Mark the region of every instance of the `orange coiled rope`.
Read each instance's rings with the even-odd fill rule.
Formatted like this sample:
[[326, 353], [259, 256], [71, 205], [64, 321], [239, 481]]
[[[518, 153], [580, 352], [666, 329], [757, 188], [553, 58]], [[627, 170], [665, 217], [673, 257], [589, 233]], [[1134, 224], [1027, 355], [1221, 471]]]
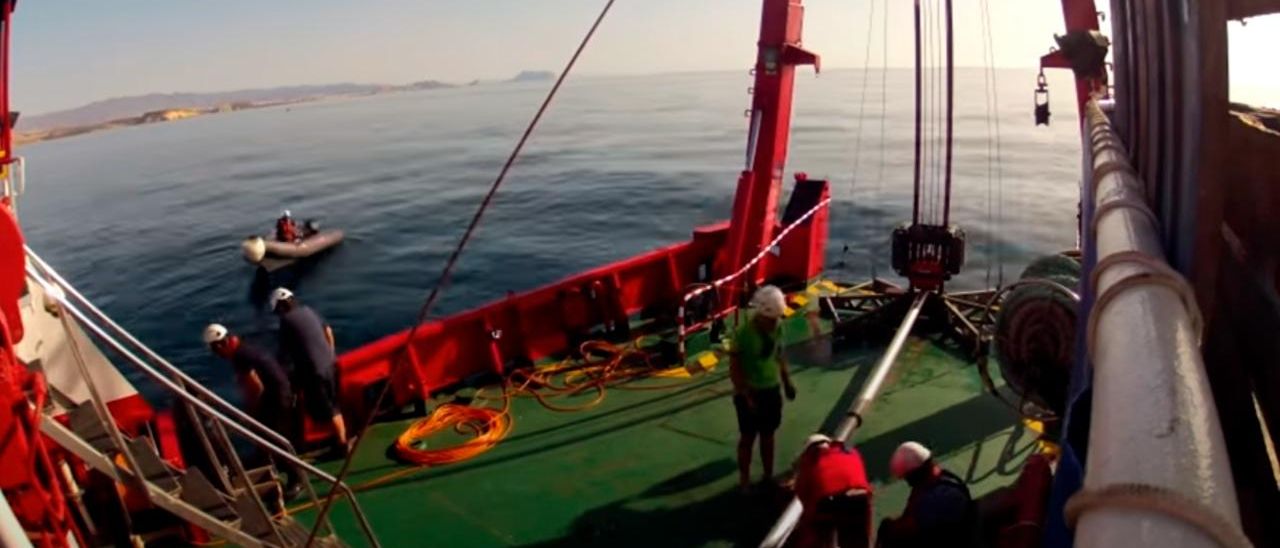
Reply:
[[[398, 437], [395, 445], [396, 453], [400, 458], [417, 465], [440, 465], [469, 459], [487, 451], [504, 439], [511, 427], [511, 419], [506, 407], [499, 409], [452, 404], [445, 404], [438, 407], [426, 418], [416, 422]], [[461, 444], [439, 449], [427, 449], [419, 447], [424, 439], [451, 426], [459, 434], [473, 434], [472, 438]]]
[[[511, 430], [513, 423], [510, 407], [512, 397], [532, 397], [549, 410], [560, 412], [574, 412], [589, 409], [602, 403], [609, 387], [640, 389], [668, 389], [685, 383], [681, 381], [659, 385], [626, 387], [626, 383], [653, 376], [661, 370], [652, 362], [650, 354], [639, 348], [639, 341], [623, 346], [601, 341], [587, 341], [579, 347], [580, 360], [567, 359], [554, 365], [514, 371], [503, 384], [501, 396], [496, 398], [477, 394], [475, 400], [502, 401], [501, 408], [479, 407], [450, 403], [440, 405], [425, 418], [415, 422], [398, 437], [395, 444], [396, 455], [407, 462], [426, 466], [453, 463], [476, 457], [497, 445]], [[473, 436], [462, 444], [431, 450], [422, 446], [427, 438], [451, 427], [456, 433]], [[570, 406], [556, 405], [551, 399], [576, 396], [595, 391], [595, 396], [583, 403]]]

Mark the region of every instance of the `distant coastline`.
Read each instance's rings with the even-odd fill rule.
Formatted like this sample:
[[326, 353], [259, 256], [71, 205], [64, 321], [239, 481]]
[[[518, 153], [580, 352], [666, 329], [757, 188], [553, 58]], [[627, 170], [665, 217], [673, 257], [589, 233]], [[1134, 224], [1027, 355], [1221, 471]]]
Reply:
[[[207, 93], [154, 94], [110, 99], [67, 110], [37, 115], [26, 119], [19, 119], [14, 132], [14, 143], [19, 146], [113, 129], [165, 122], [222, 113], [312, 102], [323, 100], [360, 97], [393, 93], [453, 88], [459, 85], [432, 80], [425, 80], [401, 85], [373, 84], [338, 84], [311, 86], [295, 86]], [[555, 73], [542, 71], [522, 71], [514, 77], [493, 83], [530, 82], [554, 79]], [[476, 80], [468, 86], [484, 83]]]
[[54, 128], [46, 130], [25, 132], [16, 131], [13, 138], [15, 145], [28, 144], [113, 129], [155, 123], [165, 122], [212, 114], [268, 107], [303, 102], [308, 100], [296, 100], [294, 101], [229, 103], [213, 107], [201, 108], [172, 108], [147, 112], [140, 115], [120, 118], [98, 123]]

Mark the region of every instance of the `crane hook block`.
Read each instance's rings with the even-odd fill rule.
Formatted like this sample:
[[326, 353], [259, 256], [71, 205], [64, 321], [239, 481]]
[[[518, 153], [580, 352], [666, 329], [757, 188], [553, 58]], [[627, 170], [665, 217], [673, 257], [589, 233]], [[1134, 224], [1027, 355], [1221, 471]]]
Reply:
[[1042, 71], [1037, 78], [1037, 87], [1034, 92], [1033, 100], [1034, 104], [1035, 121], [1037, 126], [1042, 125], [1049, 125], [1050, 121], [1049, 92], [1046, 80]]
[[913, 285], [927, 289], [935, 287], [952, 276], [959, 273], [965, 261], [965, 232], [956, 226], [940, 226], [905, 223], [894, 230], [892, 237], [892, 265], [895, 271], [911, 280]]

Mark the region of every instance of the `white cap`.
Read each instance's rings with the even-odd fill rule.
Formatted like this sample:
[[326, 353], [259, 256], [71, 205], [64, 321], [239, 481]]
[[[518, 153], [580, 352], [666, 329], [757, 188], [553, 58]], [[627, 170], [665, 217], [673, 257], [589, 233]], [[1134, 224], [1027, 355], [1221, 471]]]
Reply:
[[771, 318], [781, 318], [787, 309], [786, 300], [785, 296], [781, 290], [775, 286], [771, 285], [766, 285], [758, 289], [755, 293], [751, 301], [751, 306], [757, 310], [761, 315]]
[[283, 287], [277, 287], [271, 294], [269, 300], [269, 306], [271, 310], [275, 310], [281, 301], [292, 299], [294, 295], [291, 291]]
[[290, 210], [285, 209], [282, 214], [283, 217], [291, 217], [291, 213]]
[[890, 471], [893, 476], [900, 479], [914, 471], [931, 458], [931, 451], [921, 444], [913, 441], [903, 442], [895, 451], [890, 459]]
[[807, 449], [815, 444], [824, 443], [831, 443], [835, 440], [824, 434], [816, 433], [809, 436], [804, 443], [804, 447]]
[[203, 341], [206, 345], [225, 340], [228, 335], [228, 329], [220, 324], [214, 323], [209, 325], [204, 329], [203, 336]]

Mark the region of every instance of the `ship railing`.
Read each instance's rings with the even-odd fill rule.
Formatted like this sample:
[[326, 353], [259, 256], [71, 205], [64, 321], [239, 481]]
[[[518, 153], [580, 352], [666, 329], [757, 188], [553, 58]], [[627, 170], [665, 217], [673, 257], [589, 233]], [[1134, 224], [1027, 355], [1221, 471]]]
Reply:
[[[719, 293], [720, 289], [742, 278], [764, 260], [793, 230], [807, 221], [821, 210], [829, 206], [832, 198], [828, 197], [820, 201], [790, 224], [785, 227], [749, 261], [736, 271], [711, 282], [692, 284], [682, 297], [677, 310], [677, 347], [679, 363], [683, 364], [687, 362], [687, 340], [690, 333], [695, 332], [732, 313], [737, 307], [722, 305]], [[712, 301], [710, 313], [693, 324], [688, 324], [688, 315], [694, 299], [710, 295]]]
[[11, 199], [21, 195], [25, 192], [25, 162], [24, 158], [20, 156], [15, 156], [13, 160], [3, 167], [0, 173], [0, 196]]
[[[345, 483], [301, 458], [287, 438], [277, 433], [223, 399], [150, 349], [103, 313], [28, 247], [26, 271], [28, 278], [40, 285], [48, 298], [55, 300], [60, 308], [97, 339], [168, 392], [178, 398], [181, 405], [193, 418], [194, 429], [207, 456], [218, 471], [218, 480], [229, 490], [233, 482], [225, 474], [213, 442], [217, 441], [228, 458], [228, 466], [242, 485], [250, 483], [246, 471], [240, 463], [235, 449], [227, 433], [228, 429], [296, 471], [312, 505], [319, 505], [319, 499], [312, 485], [312, 478], [319, 480], [349, 499], [351, 510], [370, 546], [379, 546], [376, 536], [352, 489]], [[212, 421], [215, 435], [212, 440], [204, 428], [205, 420]], [[327, 520], [322, 524], [317, 524], [332, 534], [332, 526]], [[92, 377], [85, 376], [86, 384], [92, 386]]]

